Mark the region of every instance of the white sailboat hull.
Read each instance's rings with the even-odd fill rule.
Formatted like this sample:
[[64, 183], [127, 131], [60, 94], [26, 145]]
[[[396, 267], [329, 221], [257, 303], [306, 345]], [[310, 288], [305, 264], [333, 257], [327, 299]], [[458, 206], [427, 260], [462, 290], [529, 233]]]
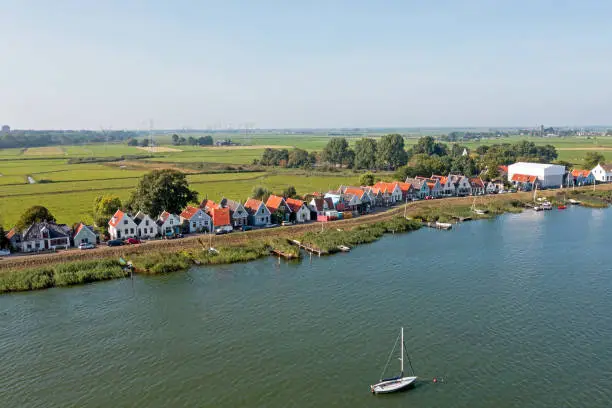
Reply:
[[383, 381], [379, 383], [371, 385], [371, 389], [372, 393], [377, 394], [381, 394], [397, 392], [401, 390], [405, 389], [411, 385], [418, 379], [415, 375], [411, 377], [405, 377]]

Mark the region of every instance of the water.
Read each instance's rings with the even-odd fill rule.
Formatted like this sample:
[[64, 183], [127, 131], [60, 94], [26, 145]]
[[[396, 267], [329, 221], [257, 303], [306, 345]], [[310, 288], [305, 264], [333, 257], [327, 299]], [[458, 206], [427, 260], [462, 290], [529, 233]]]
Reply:
[[[411, 234], [389, 236], [376, 243], [355, 248], [351, 253], [287, 264], [271, 258], [247, 264], [195, 269], [162, 277], [137, 278], [133, 284], [128, 280], [0, 297], [0, 407], [171, 407], [186, 406], [217, 407], [371, 407], [565, 407], [569, 406], [608, 407], [612, 404], [612, 269], [610, 265], [612, 211], [571, 208], [565, 211], [509, 215], [490, 221], [468, 222], [449, 232], [425, 229]], [[371, 396], [368, 386], [378, 378], [400, 328], [403, 324], [413, 366], [422, 380], [414, 390], [389, 396]], [[433, 376], [444, 378], [444, 383], [432, 384]], [[400, 362], [393, 360], [392, 367], [397, 372]]]

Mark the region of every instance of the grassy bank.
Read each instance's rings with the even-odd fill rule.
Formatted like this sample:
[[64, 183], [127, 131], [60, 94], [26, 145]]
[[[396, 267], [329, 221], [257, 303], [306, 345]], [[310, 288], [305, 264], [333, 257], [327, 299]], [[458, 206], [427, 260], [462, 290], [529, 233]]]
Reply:
[[24, 291], [43, 289], [53, 287], [69, 286], [99, 281], [126, 277], [129, 274], [123, 270], [117, 261], [109, 260], [97, 260], [95, 261], [86, 261], [61, 264], [40, 268], [35, 268], [22, 270], [8, 271], [0, 274], [0, 293]]

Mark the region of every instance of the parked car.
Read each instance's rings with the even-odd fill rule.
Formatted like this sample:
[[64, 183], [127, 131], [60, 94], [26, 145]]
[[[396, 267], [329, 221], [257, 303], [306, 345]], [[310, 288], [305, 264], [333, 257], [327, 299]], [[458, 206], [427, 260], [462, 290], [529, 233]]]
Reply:
[[427, 196], [426, 195], [425, 200], [432, 200], [433, 198], [433, 196]]
[[124, 243], [123, 241], [119, 239], [114, 239], [116, 240], [111, 240], [107, 241], [107, 246], [112, 247], [116, 246], [120, 246], [124, 245]]
[[10, 250], [6, 249], [0, 249], [0, 256], [9, 256], [11, 254]]
[[80, 243], [78, 247], [80, 250], [84, 250], [91, 249], [95, 248], [95, 245], [92, 243], [86, 243], [82, 242], [84, 243]]
[[124, 241], [125, 244], [132, 245], [139, 244], [142, 242], [139, 239], [135, 238], [128, 238]]
[[289, 221], [284, 221], [280, 224], [283, 226], [289, 226], [294, 224], [293, 222]]
[[249, 231], [253, 229], [253, 227], [251, 226], [243, 225], [241, 229], [243, 231]]

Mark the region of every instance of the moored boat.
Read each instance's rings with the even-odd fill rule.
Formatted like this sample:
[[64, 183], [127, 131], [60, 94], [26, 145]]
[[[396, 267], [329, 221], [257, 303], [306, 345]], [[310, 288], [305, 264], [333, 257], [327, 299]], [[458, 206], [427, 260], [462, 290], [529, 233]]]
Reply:
[[[410, 376], [404, 377], [404, 354], [405, 346], [403, 337], [403, 326], [400, 333], [400, 375], [390, 378], [382, 379], [377, 383], [370, 386], [371, 392], [374, 394], [383, 394], [396, 392], [405, 389], [414, 384], [417, 379], [417, 376]], [[387, 367], [397, 344], [397, 339], [392, 351], [387, 362], [387, 364], [383, 370], [383, 374]], [[414, 374], [410, 361], [410, 359], [408, 359], [409, 364]]]
[[557, 207], [559, 211], [560, 210], [565, 210], [567, 208], [566, 205], [562, 205], [564, 204], [560, 205]]

